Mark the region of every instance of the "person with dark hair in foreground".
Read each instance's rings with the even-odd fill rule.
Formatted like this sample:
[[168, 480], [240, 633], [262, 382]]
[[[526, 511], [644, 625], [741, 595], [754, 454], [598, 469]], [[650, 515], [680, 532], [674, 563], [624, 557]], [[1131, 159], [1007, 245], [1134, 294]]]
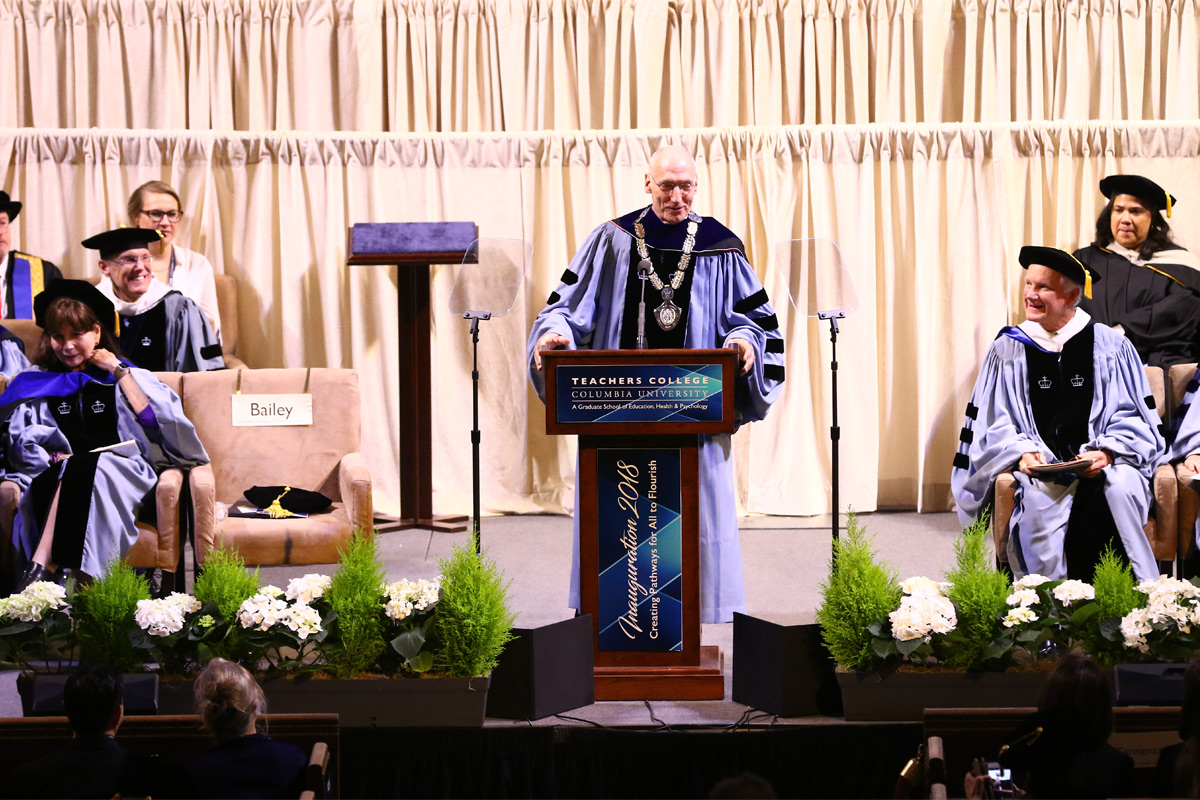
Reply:
[[65, 750], [22, 765], [15, 770], [12, 783], [4, 789], [5, 796], [36, 798], [94, 798], [162, 796], [168, 785], [157, 759], [131, 752], [116, 742], [114, 738], [123, 719], [123, 701], [121, 675], [108, 665], [84, 665], [68, 678], [64, 688], [63, 707], [73, 732], [73, 738]]
[[1093, 298], [1083, 300], [1079, 306], [1098, 321], [1124, 333], [1135, 347], [1143, 363], [1168, 369], [1172, 364], [1195, 362], [1200, 354], [1200, 259], [1173, 241], [1170, 228], [1162, 212], [1169, 216], [1176, 199], [1153, 181], [1138, 175], [1109, 175], [1098, 184], [1108, 201], [1097, 219], [1094, 242], [1073, 254], [1101, 279]]
[[[1011, 770], [1013, 789], [1017, 794], [1035, 798], [1098, 798], [1135, 796], [1134, 765], [1131, 757], [1107, 743], [1113, 729], [1112, 689], [1107, 673], [1086, 655], [1072, 654], [1062, 659], [1048, 678], [1042, 693], [1037, 711], [1020, 726], [1000, 752], [998, 762]], [[965, 787], [968, 798], [984, 796], [986, 778], [967, 776]]]
[[207, 665], [196, 680], [194, 692], [197, 712], [206, 728], [217, 738], [217, 746], [189, 762], [191, 775], [198, 796], [216, 798], [277, 798], [298, 796], [302, 790], [307, 759], [299, 747], [274, 741], [257, 730], [258, 717], [266, 711], [266, 701], [261, 689], [247, 670], [239, 665], [217, 657]]

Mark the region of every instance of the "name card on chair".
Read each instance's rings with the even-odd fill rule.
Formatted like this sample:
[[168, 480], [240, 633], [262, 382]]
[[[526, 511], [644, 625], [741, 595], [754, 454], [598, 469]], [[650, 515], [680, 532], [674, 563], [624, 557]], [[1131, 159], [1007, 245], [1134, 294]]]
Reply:
[[232, 406], [232, 425], [238, 427], [287, 426], [311, 426], [313, 422], [312, 394], [238, 394], [231, 396]]

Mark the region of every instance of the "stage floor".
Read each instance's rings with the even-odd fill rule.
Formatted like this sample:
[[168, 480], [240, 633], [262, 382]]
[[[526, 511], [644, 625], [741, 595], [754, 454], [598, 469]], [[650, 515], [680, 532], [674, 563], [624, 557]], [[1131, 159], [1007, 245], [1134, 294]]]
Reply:
[[[813, 623], [820, 600], [819, 584], [827, 577], [831, 550], [830, 517], [743, 517], [740, 522], [748, 614], [783, 624]], [[572, 520], [567, 516], [487, 516], [481, 523], [482, 544], [510, 581], [510, 597], [519, 627], [534, 627], [568, 618], [567, 591], [571, 550]], [[581, 725], [655, 727], [678, 726], [722, 728], [749, 723], [785, 725], [846, 724], [840, 719], [824, 717], [776, 718], [732, 702], [733, 624], [704, 625], [701, 644], [720, 646], [725, 658], [725, 699], [721, 701], [614, 701], [595, 703], [560, 716], [530, 721], [488, 720], [488, 726]], [[953, 542], [961, 529], [954, 513], [875, 512], [860, 517], [875, 540], [876, 552], [902, 579], [916, 575], [940, 579], [954, 564]], [[467, 543], [467, 535], [411, 530], [381, 534], [380, 548], [389, 580], [432, 578], [438, 574], [438, 559], [449, 555], [454, 545]], [[262, 582], [284, 586], [289, 578], [312, 572], [332, 572], [332, 564], [291, 567], [262, 567]], [[0, 716], [22, 715], [15, 687], [15, 673], [0, 673]]]

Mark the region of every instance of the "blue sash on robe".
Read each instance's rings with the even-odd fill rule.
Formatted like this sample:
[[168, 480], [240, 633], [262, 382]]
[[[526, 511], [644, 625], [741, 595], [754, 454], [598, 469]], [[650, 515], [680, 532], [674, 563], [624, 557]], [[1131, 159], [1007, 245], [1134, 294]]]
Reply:
[[10, 268], [12, 279], [12, 306], [14, 319], [34, 319], [33, 299], [45, 289], [45, 271], [42, 258], [18, 254], [14, 251]]
[[[113, 376], [101, 368], [90, 365], [85, 370], [70, 372], [53, 372], [30, 370], [19, 373], [0, 396], [0, 417], [7, 417], [15, 405], [31, 399], [50, 397], [64, 397], [77, 394], [88, 382], [115, 383]], [[126, 366], [133, 366], [122, 358], [121, 363]]]

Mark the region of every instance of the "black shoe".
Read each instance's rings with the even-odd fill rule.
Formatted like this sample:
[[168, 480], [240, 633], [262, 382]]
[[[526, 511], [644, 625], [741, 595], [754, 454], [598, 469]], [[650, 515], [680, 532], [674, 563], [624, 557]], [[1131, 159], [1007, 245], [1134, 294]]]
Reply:
[[22, 592], [31, 585], [36, 582], [49, 580], [54, 581], [54, 573], [51, 572], [44, 566], [35, 562], [31, 562], [23, 574], [18, 584], [17, 593]]

